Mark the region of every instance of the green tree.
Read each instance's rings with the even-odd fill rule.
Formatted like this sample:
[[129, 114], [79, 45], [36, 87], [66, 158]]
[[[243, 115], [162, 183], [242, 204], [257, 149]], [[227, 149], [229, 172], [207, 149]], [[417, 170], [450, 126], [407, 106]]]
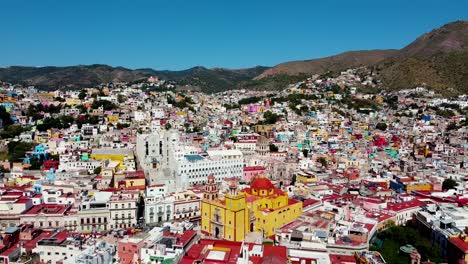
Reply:
[[276, 113], [272, 113], [271, 111], [266, 111], [263, 115], [264, 120], [265, 124], [274, 124], [278, 121], [279, 117]]
[[80, 113], [87, 113], [87, 109], [84, 105], [80, 104], [81, 105], [77, 105], [76, 108], [80, 110]]
[[456, 123], [455, 122], [451, 122], [447, 125], [446, 129], [447, 131], [456, 130], [458, 128]]
[[340, 94], [341, 92], [341, 88], [340, 86], [336, 84], [332, 84], [330, 88], [330, 92], [331, 91], [335, 94]]
[[8, 157], [11, 162], [19, 162], [23, 160], [25, 158], [26, 152], [31, 151], [35, 145], [34, 143], [25, 142], [21, 141], [11, 141], [8, 145]]
[[2, 121], [3, 128], [4, 127], [6, 127], [14, 123], [13, 122], [11, 119], [11, 116], [6, 110], [3, 106], [0, 106], [0, 118]]
[[93, 100], [92, 108], [95, 109], [96, 109], [102, 106], [104, 110], [111, 110], [116, 108], [116, 105], [111, 102], [107, 100], [95, 100], [94, 102]]
[[61, 124], [62, 122], [62, 127], [65, 128], [69, 128], [75, 121], [75, 119], [71, 116], [65, 115], [63, 115], [59, 117]]
[[131, 125], [130, 124], [126, 123], [117, 123], [116, 127], [119, 129], [122, 129], [127, 128]]
[[59, 161], [59, 154], [52, 154], [50, 157], [52, 160]]
[[87, 94], [87, 92], [83, 89], [82, 89], [79, 94], [78, 97], [81, 101], [82, 100], [86, 98]]
[[102, 170], [102, 167], [100, 166], [98, 167], [96, 167], [93, 172], [95, 173], [93, 174], [100, 174]]
[[382, 131], [386, 131], [387, 129], [387, 124], [382, 122], [380, 124], [379, 122], [376, 126], [376, 129], [378, 129]]
[[20, 135], [22, 133], [26, 131], [29, 131], [29, 127], [24, 127], [20, 125], [9, 125], [11, 126], [7, 126], [4, 130], [0, 132], [0, 137], [3, 139], [9, 138], [13, 138]]
[[123, 103], [127, 100], [126, 96], [122, 95], [123, 94], [118, 94], [118, 98], [117, 99], [119, 103]]
[[277, 146], [273, 144], [270, 144], [269, 147], [270, 152], [278, 152], [279, 150]]
[[235, 109], [239, 109], [240, 107], [240, 105], [238, 104], [224, 104], [223, 106], [228, 110]]
[[323, 168], [327, 168], [328, 167], [328, 163], [325, 157], [318, 157], [317, 160], [317, 162], [321, 163], [321, 164]]
[[42, 161], [38, 158], [34, 156], [30, 159], [30, 165], [32, 165], [28, 168], [31, 170], [38, 170], [40, 169], [42, 165]]
[[458, 185], [457, 182], [450, 178], [443, 180], [442, 188], [443, 190], [454, 189]]

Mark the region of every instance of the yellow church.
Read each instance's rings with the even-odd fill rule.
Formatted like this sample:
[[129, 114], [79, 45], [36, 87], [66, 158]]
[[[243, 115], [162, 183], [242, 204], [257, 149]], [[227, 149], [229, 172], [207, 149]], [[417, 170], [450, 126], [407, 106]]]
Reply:
[[270, 180], [262, 176], [255, 179], [249, 188], [239, 191], [238, 192], [236, 184], [231, 184], [229, 191], [222, 200], [218, 196], [219, 191], [213, 175], [210, 175], [205, 190], [201, 208], [201, 227], [204, 234], [217, 238], [235, 241], [242, 241], [248, 232], [260, 232], [266, 237], [274, 236], [276, 229], [294, 220], [302, 214], [302, 202], [293, 199], [289, 199], [287, 193], [275, 187]]

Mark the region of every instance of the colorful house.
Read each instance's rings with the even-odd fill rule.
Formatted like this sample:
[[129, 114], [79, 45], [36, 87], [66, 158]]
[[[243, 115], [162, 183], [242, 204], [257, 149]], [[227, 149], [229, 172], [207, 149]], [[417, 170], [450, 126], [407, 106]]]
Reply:
[[123, 175], [116, 174], [114, 177], [114, 188], [125, 189], [145, 189], [145, 176], [143, 171], [136, 171], [132, 172], [129, 172]]
[[44, 145], [42, 144], [38, 144], [40, 145], [35, 146], [34, 150], [28, 153], [27, 157], [25, 157], [24, 162], [26, 164], [31, 164], [31, 159], [35, 158], [36, 159], [41, 163], [49, 159], [50, 158], [50, 154], [47, 152], [48, 148]]
[[118, 123], [119, 121], [119, 116], [115, 115], [108, 115], [107, 118], [107, 122], [110, 123]]
[[129, 158], [133, 159], [134, 157], [133, 150], [131, 149], [120, 149], [102, 148], [100, 149], [93, 149], [91, 155], [91, 159], [100, 160], [107, 160], [118, 161], [120, 165], [120, 167], [124, 167], [124, 159]]
[[317, 176], [314, 174], [310, 172], [306, 171], [299, 171], [296, 175], [296, 181], [304, 184], [315, 183], [317, 180]]
[[390, 183], [390, 188], [398, 192], [404, 192], [409, 194], [413, 191], [430, 191], [434, 188], [433, 187], [431, 183], [427, 181], [416, 181], [411, 178], [405, 177], [396, 177], [395, 180], [391, 180]]
[[245, 167], [243, 170], [243, 178], [245, 182], [250, 183], [252, 179], [254, 179], [261, 175], [262, 175], [266, 172], [266, 168], [262, 166], [248, 166], [250, 167]]

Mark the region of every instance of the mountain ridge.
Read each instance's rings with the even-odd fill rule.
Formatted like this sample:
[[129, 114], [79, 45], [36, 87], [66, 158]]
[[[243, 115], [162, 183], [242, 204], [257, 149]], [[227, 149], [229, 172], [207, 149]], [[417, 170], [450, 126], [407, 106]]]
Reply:
[[61, 67], [55, 66], [36, 67], [22, 66], [12, 66], [0, 69], [0, 80], [51, 89], [62, 88], [74, 89], [94, 86], [99, 84], [120, 81], [133, 82], [143, 80], [151, 76], [157, 76], [162, 79], [173, 81], [182, 86], [188, 85], [198, 87], [204, 92], [216, 92], [232, 89], [246, 88], [251, 89], [279, 89], [286, 84], [306, 75], [321, 74], [330, 71], [336, 72], [350, 68], [364, 66], [374, 68], [383, 85], [383, 89], [395, 90], [409, 88], [423, 84], [436, 90], [443, 91], [452, 89], [454, 93], [464, 93], [468, 91], [468, 20], [458, 20], [444, 25], [420, 36], [406, 46], [400, 49], [350, 51], [327, 57], [308, 60], [285, 62], [272, 67], [262, 66], [241, 69], [209, 68], [198, 66], [179, 71], [163, 70], [155, 70], [150, 68], [130, 69], [119, 66], [115, 67], [103, 64], [68, 66]]
[[260, 79], [271, 75], [284, 74], [292, 75], [313, 73], [319, 74], [328, 71], [336, 71], [344, 69], [344, 68], [357, 67], [364, 65], [374, 64], [383, 60], [395, 54], [399, 50], [389, 49], [384, 50], [371, 50], [349, 51], [335, 55], [321, 58], [306, 60], [292, 61], [279, 64], [267, 70], [263, 73], [254, 79]]
[[93, 64], [89, 65], [32, 67], [28, 66], [12, 66], [0, 68], [0, 80], [14, 83], [18, 83], [26, 85], [34, 85], [40, 88], [82, 88], [91, 87], [99, 84], [120, 81], [132, 82], [145, 79], [151, 76], [157, 76], [163, 79], [172, 80], [182, 84], [187, 84], [202, 85], [205, 91], [209, 92], [213, 91], [224, 90], [235, 86], [238, 82], [248, 80], [258, 75], [269, 67], [261, 66], [256, 66], [252, 68], [236, 69], [217, 68], [209, 69], [202, 66], [197, 66], [187, 69], [178, 71], [164, 70], [155, 70], [150, 68], [130, 69], [120, 66], [115, 67], [103, 64]]

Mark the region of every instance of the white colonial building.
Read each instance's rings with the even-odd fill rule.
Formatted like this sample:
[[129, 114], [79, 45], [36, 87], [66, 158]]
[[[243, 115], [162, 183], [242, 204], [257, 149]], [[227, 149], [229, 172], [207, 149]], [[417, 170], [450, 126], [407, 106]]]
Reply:
[[108, 205], [110, 212], [110, 229], [119, 228], [127, 228], [134, 227], [137, 223], [137, 215], [139, 196], [139, 191], [123, 191], [125, 192], [117, 193], [113, 194], [110, 199]]

